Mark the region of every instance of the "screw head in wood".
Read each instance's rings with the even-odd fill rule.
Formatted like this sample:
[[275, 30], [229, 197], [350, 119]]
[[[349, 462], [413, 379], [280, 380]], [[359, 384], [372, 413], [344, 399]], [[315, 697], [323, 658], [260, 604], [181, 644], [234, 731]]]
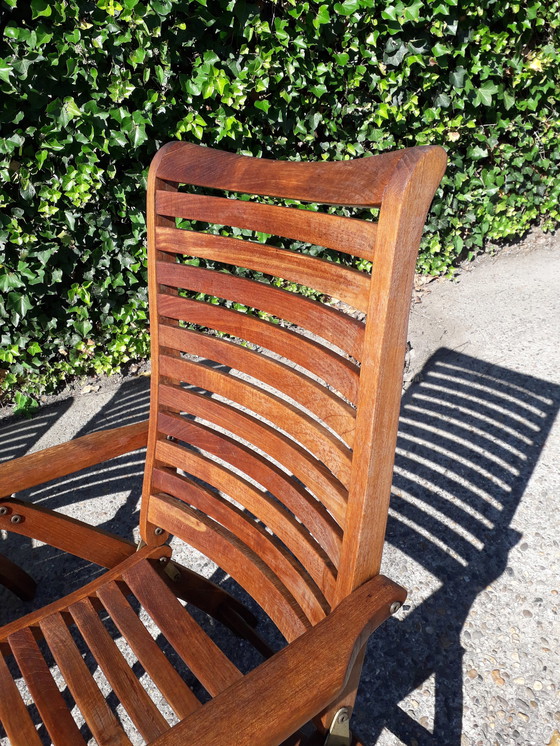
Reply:
[[8, 508], [3, 506], [4, 507], [0, 507], [0, 516], [4, 516], [4, 515], [8, 514], [9, 511]]
[[23, 519], [21, 515], [15, 514], [10, 518], [10, 522], [13, 524], [17, 524], [21, 523]]
[[401, 607], [401, 603], [397, 601], [396, 601], [392, 603], [390, 607], [390, 612], [392, 615], [396, 613]]
[[157, 536], [162, 535], [164, 532], [162, 528], [160, 527], [156, 527], [154, 530], [154, 534]]

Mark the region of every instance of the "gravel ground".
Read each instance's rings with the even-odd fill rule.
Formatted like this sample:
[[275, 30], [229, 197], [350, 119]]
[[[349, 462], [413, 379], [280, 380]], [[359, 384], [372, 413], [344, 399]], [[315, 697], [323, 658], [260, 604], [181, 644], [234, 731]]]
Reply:
[[[560, 454], [560, 346], [557, 339], [560, 304], [560, 237], [535, 233], [522, 243], [469, 265], [454, 279], [419, 283], [411, 315], [410, 342], [392, 501], [383, 571], [410, 590], [406, 605], [370, 641], [353, 727], [366, 746], [406, 744], [556, 746], [560, 745], [559, 577], [558, 458]], [[148, 407], [147, 377], [96, 382], [48, 404], [32, 420], [14, 420], [6, 411], [0, 425], [0, 459], [9, 458], [98, 429], [143, 419]], [[142, 454], [131, 454], [112, 461], [108, 468], [96, 467], [21, 495], [128, 536], [133, 535], [141, 484]], [[47, 547], [16, 537], [0, 536], [0, 550], [19, 561], [40, 581], [35, 606], [56, 598], [95, 576], [99, 568], [67, 558]], [[0, 625], [32, 608], [0, 589]], [[233, 584], [197, 553], [183, 551], [181, 560], [229, 587]], [[241, 651], [242, 667], [255, 662]], [[226, 647], [240, 646], [226, 635]]]

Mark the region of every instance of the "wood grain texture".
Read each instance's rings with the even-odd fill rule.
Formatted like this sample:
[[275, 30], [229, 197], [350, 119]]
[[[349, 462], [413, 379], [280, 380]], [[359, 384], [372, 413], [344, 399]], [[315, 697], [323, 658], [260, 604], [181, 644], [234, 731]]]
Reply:
[[326, 565], [328, 556], [333, 565], [327, 568], [330, 577], [325, 581], [330, 592], [334, 578], [334, 569], [339, 561], [342, 531], [330, 514], [299, 482], [270, 461], [264, 458], [258, 453], [223, 433], [171, 412], [161, 412], [158, 418], [159, 431], [210, 453], [230, 464], [260, 484], [297, 517], [324, 550]]
[[354, 441], [355, 421], [355, 410], [347, 403], [324, 386], [289, 365], [231, 341], [192, 330], [173, 327], [162, 324], [159, 331], [160, 340], [162, 347], [205, 358], [257, 378], [260, 382], [272, 387], [293, 400], [312, 413], [333, 430], [351, 447]]
[[366, 312], [371, 279], [370, 275], [334, 262], [261, 243], [211, 234], [162, 226], [156, 229], [157, 244], [160, 251], [198, 257], [226, 263], [260, 272], [313, 288], [326, 295], [343, 301], [361, 312]]
[[330, 204], [342, 204], [369, 207], [380, 205], [386, 184], [398, 162], [407, 151], [401, 150], [382, 154], [368, 158], [327, 163], [319, 162], [281, 161], [248, 157], [183, 142], [172, 142], [161, 148], [154, 163], [153, 171], [161, 180], [240, 192]]
[[354, 405], [357, 400], [359, 377], [359, 369], [356, 364], [316, 341], [294, 331], [240, 312], [198, 301], [161, 294], [157, 299], [159, 310], [162, 317], [180, 320], [217, 330], [267, 349], [297, 364], [331, 386]]
[[145, 446], [147, 439], [148, 421], [135, 424], [128, 425], [110, 430], [101, 431], [82, 436], [72, 441], [53, 446], [35, 453], [25, 455], [0, 464], [0, 498], [67, 475]]
[[149, 504], [149, 519], [156, 525], [162, 521], [171, 532], [193, 546], [197, 547], [230, 575], [264, 608], [288, 641], [293, 640], [305, 631], [310, 625], [302, 610], [282, 583], [259, 557], [243, 546], [225, 529], [209, 519], [204, 514], [178, 502], [167, 495], [152, 495]]
[[156, 269], [158, 282], [166, 286], [194, 291], [241, 303], [258, 309], [303, 328], [337, 346], [357, 360], [361, 360], [363, 344], [364, 324], [351, 316], [317, 301], [303, 297], [294, 292], [283, 290], [265, 283], [240, 277], [230, 274], [188, 265], [166, 262], [157, 262]]
[[7, 734], [11, 746], [42, 746], [42, 741], [35, 728], [17, 687], [13, 679], [3, 656], [0, 652], [0, 721]]
[[338, 524], [343, 528], [346, 512], [347, 490], [324, 465], [296, 443], [262, 421], [227, 404], [177, 386], [165, 385], [160, 386], [160, 403], [175, 412], [187, 412], [207, 422], [218, 426], [239, 437], [266, 452], [274, 454], [274, 459], [302, 482], [329, 511]]
[[[270, 533], [250, 516], [226, 499], [188, 479], [164, 469], [155, 469], [154, 474], [154, 487], [158, 490], [171, 495], [194, 507], [220, 524], [239, 540], [239, 545], [250, 549], [279, 577], [298, 603], [310, 621], [314, 624], [325, 616], [327, 605], [318, 588], [304, 569], [283, 546], [276, 536]], [[248, 504], [250, 510], [253, 505], [262, 513], [274, 516], [271, 510], [267, 511], [258, 503], [259, 493], [247, 482], [243, 482], [234, 475], [193, 453], [193, 458], [187, 459], [184, 468], [188, 473], [210, 484], [215, 483], [217, 477], [222, 477], [219, 482], [221, 490], [235, 500]], [[168, 443], [160, 443], [156, 453], [157, 459], [173, 466], [183, 463], [184, 450]], [[286, 538], [294, 545], [298, 536], [295, 531], [293, 537], [286, 536], [291, 523], [286, 520], [278, 538]]]
[[338, 480], [347, 488], [350, 476], [352, 453], [350, 449], [318, 422], [279, 397], [243, 380], [205, 365], [187, 360], [181, 360], [163, 355], [159, 358], [161, 375], [176, 383], [185, 383], [205, 390], [224, 398], [263, 418], [302, 445], [329, 469]]
[[382, 576], [377, 576], [350, 595], [326, 619], [250, 673], [245, 678], [208, 704], [196, 715], [181, 722], [156, 742], [153, 746], [183, 746], [185, 738], [191, 746], [216, 746], [227, 743], [231, 733], [235, 733], [235, 746], [276, 746], [304, 724], [334, 699], [343, 687], [356, 655], [373, 630], [390, 615], [389, 607], [393, 601], [403, 601], [406, 595], [403, 589]]
[[177, 217], [240, 228], [302, 241], [367, 259], [373, 260], [377, 227], [375, 223], [290, 207], [285, 207], [209, 196], [159, 191], [156, 194], [156, 211], [160, 215]]

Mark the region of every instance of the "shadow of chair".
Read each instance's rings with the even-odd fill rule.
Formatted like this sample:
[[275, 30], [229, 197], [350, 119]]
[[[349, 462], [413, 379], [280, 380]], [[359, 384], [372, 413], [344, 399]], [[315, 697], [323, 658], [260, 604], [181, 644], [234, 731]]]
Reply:
[[[418, 569], [412, 573], [423, 599], [417, 603], [408, 579], [410, 611], [402, 622], [393, 617], [370, 642], [357, 714], [356, 732], [367, 734], [363, 744], [374, 744], [385, 727], [405, 744], [458, 746], [461, 742], [463, 706], [463, 665], [462, 630], [477, 595], [507, 570], [509, 552], [522, 536], [510, 526], [560, 406], [560, 386], [444, 348], [438, 350], [429, 360], [403, 397], [383, 571], [399, 578], [391, 564], [401, 562], [409, 575], [411, 558]], [[435, 695], [433, 728], [424, 727], [398, 704], [434, 674]]]

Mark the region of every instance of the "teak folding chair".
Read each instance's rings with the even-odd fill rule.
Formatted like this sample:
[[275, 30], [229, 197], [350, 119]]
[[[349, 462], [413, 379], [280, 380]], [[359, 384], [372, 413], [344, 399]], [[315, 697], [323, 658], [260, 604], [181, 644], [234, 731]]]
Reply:
[[[0, 528], [30, 536], [107, 568], [106, 572], [81, 589], [0, 629], [0, 719], [10, 744], [34, 746], [50, 739], [54, 745], [152, 743], [161, 746], [228, 746], [313, 743], [350, 744], [348, 721], [354, 701], [367, 638], [405, 599], [405, 590], [379, 574], [391, 485], [409, 307], [415, 260], [427, 211], [445, 169], [446, 155], [440, 147], [417, 147], [351, 161], [308, 163], [261, 160], [176, 141], [163, 147], [154, 158], [148, 180], [149, 287], [151, 308], [152, 380], [150, 422], [97, 433], [0, 465]], [[17, 499], [14, 493], [147, 445], [139, 546], [86, 524]], [[286, 646], [272, 655], [256, 632], [254, 615], [222, 588], [175, 564], [166, 541], [173, 534], [210, 558], [250, 594], [286, 638]], [[187, 600], [254, 644], [267, 659], [244, 676], [196, 621], [201, 615], [177, 600]], [[0, 564], [0, 579], [26, 594], [32, 581], [7, 560]], [[325, 259], [295, 243], [286, 248], [241, 237], [251, 231], [323, 248]], [[331, 214], [328, 205], [380, 209], [378, 222]], [[202, 704], [173, 663], [175, 654], [212, 698]], [[371, 273], [336, 262], [337, 251], [372, 262]], [[145, 680], [168, 705], [176, 722], [169, 722], [144, 687]], [[117, 629], [141, 666], [131, 667], [117, 645]], [[114, 693], [107, 699], [92, 675], [100, 669]], [[144, 625], [146, 617], [155, 625], [157, 641]], [[314, 211], [292, 201], [319, 204]]]

